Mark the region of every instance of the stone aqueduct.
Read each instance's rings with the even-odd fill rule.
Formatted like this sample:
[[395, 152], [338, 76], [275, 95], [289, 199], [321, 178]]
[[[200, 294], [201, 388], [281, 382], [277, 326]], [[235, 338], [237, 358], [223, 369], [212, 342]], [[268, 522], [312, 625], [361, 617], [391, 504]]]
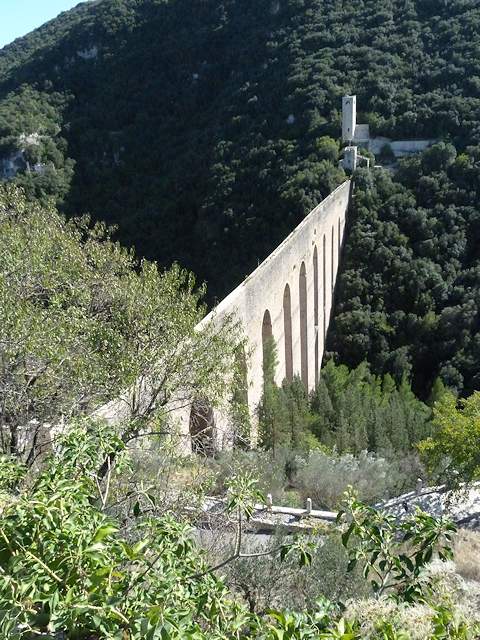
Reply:
[[[276, 344], [278, 361], [275, 380], [279, 385], [285, 377], [289, 381], [298, 373], [308, 390], [314, 388], [318, 380], [332, 308], [334, 290], [345, 230], [346, 218], [352, 191], [352, 183], [348, 179], [311, 211], [290, 235], [233, 291], [201, 323], [220, 320], [227, 314], [233, 314], [241, 323], [250, 348], [247, 369], [248, 406], [254, 426], [256, 422], [255, 413], [262, 394], [263, 380], [263, 355], [265, 341], [272, 336]], [[217, 410], [201, 417], [200, 424], [192, 409], [180, 417], [185, 435], [195, 433], [213, 424], [217, 448], [228, 446], [230, 428], [227, 417]]]

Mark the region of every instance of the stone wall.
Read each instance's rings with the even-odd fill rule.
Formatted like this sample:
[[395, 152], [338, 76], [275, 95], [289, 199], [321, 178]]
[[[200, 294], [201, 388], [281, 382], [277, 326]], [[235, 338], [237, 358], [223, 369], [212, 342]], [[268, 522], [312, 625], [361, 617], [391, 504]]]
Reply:
[[423, 151], [437, 142], [435, 139], [423, 139], [401, 140], [392, 140], [389, 138], [381, 137], [370, 138], [369, 145], [369, 150], [376, 155], [380, 154], [383, 147], [386, 145], [390, 146], [396, 158], [399, 158], [422, 152]]
[[[256, 422], [255, 413], [262, 394], [262, 384], [263, 340], [271, 334], [277, 346], [278, 362], [276, 380], [278, 384], [296, 374], [300, 374], [308, 389], [314, 388], [317, 381], [324, 351], [325, 339], [332, 310], [333, 295], [345, 229], [346, 217], [351, 195], [352, 182], [346, 181], [316, 207], [267, 259], [230, 294], [201, 323], [220, 320], [227, 314], [233, 314], [240, 320], [249, 343], [250, 353], [248, 360], [248, 401], [253, 426]], [[219, 447], [228, 439], [228, 420], [217, 412], [215, 419]]]

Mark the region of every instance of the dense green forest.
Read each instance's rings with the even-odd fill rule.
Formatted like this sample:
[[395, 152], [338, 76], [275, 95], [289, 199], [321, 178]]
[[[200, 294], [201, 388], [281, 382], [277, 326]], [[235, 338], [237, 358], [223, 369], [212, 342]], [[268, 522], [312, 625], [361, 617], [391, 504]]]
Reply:
[[[437, 375], [461, 393], [478, 388], [478, 164], [480, 131], [480, 9], [476, 0], [382, 0], [243, 0], [209, 0], [192, 4], [184, 0], [100, 0], [82, 4], [0, 51], [0, 171], [37, 199], [52, 196], [67, 215], [89, 212], [96, 219], [118, 226], [117, 239], [166, 266], [177, 260], [208, 282], [210, 303], [229, 292], [345, 175], [337, 166], [341, 96], [350, 91], [358, 94], [359, 121], [369, 123], [372, 133], [401, 138], [434, 136], [448, 144], [443, 151], [407, 162], [392, 180], [386, 174], [360, 175], [337, 298], [336, 322], [328, 348], [351, 368], [368, 359], [375, 373], [412, 376], [414, 390], [425, 399]], [[8, 176], [8, 159], [16, 164], [14, 177]]]
[[426, 398], [436, 377], [458, 392], [468, 394], [480, 387], [480, 226], [480, 164], [480, 146], [471, 146], [458, 155], [453, 146], [440, 143], [419, 156], [402, 162], [394, 180], [385, 172], [359, 172], [356, 178], [357, 189], [349, 219], [349, 234], [338, 284], [336, 310], [328, 347], [338, 352], [341, 361], [353, 367], [368, 359], [376, 372], [391, 373], [400, 381], [403, 376], [412, 377], [416, 392]]

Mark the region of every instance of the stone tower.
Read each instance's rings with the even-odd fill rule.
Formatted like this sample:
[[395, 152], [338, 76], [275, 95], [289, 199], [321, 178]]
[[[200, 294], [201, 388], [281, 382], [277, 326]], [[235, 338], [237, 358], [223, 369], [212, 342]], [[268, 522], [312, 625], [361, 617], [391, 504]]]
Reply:
[[358, 148], [355, 146], [348, 146], [344, 148], [344, 158], [341, 164], [345, 170], [351, 173], [355, 172], [357, 168], [358, 160]]
[[356, 95], [349, 95], [342, 98], [342, 140], [349, 143], [353, 141], [355, 137], [355, 132], [357, 124], [356, 121]]

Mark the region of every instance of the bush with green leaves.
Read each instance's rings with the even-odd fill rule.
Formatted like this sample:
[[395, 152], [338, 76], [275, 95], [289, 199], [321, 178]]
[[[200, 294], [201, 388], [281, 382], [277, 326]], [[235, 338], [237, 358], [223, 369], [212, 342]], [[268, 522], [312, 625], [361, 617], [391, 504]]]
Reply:
[[[312, 535], [311, 561], [308, 565], [301, 567], [296, 556], [289, 556], [282, 561], [278, 556], [266, 556], [258, 558], [245, 558], [230, 564], [225, 569], [224, 580], [234, 593], [238, 593], [242, 601], [246, 603], [251, 611], [260, 614], [272, 609], [287, 609], [291, 611], [315, 610], [321, 598], [338, 603], [344, 603], [348, 600], [368, 597], [371, 593], [371, 589], [363, 577], [360, 567], [355, 571], [348, 571], [348, 554], [342, 544], [338, 530], [323, 530]], [[255, 544], [255, 549], [262, 550], [278, 547], [288, 541], [288, 534], [277, 532], [269, 541]]]
[[350, 541], [349, 553], [350, 561], [349, 566], [352, 570], [360, 560], [363, 566], [364, 576], [369, 579], [374, 592], [379, 597], [389, 593], [402, 602], [420, 602], [428, 600], [429, 583], [421, 573], [432, 560], [435, 553], [442, 561], [453, 558], [452, 542], [456, 527], [450, 520], [431, 516], [419, 509], [399, 523], [394, 516], [381, 512], [358, 501], [354, 492], [349, 490], [344, 501], [345, 509], [340, 511], [337, 516], [337, 522], [347, 521], [346, 528], [342, 536], [342, 543], [347, 547]]
[[459, 482], [469, 482], [480, 479], [480, 392], [476, 391], [466, 399], [459, 399], [452, 393], [443, 394], [434, 406], [433, 433], [430, 437], [419, 443], [419, 450], [431, 474], [452, 486], [458, 485]]
[[31, 465], [50, 436], [43, 433], [45, 423], [55, 424], [95, 410], [104, 403], [117, 402], [108, 412], [126, 421], [122, 433], [124, 440], [137, 439], [142, 433], [172, 430], [171, 408], [183, 406], [198, 396], [207, 397], [212, 404], [225, 397], [228, 376], [239, 339], [236, 324], [228, 317], [225, 322], [209, 323], [199, 332], [196, 327], [206, 312], [201, 300], [205, 288], [196, 289], [194, 277], [177, 265], [166, 271], [147, 261], [138, 262], [133, 255], [112, 241], [104, 225], [91, 226], [86, 219], [68, 221], [50, 205], [29, 202], [21, 190], [12, 186], [0, 185], [0, 306], [2, 313], [0, 328], [0, 452], [22, 458]]
[[454, 605], [449, 607], [399, 603], [389, 598], [352, 601], [348, 605], [344, 614], [347, 619], [354, 619], [356, 623], [356, 639], [364, 640], [477, 640], [480, 626], [474, 612], [464, 610]]
[[[150, 509], [134, 506], [131, 513], [116, 518], [114, 507], [120, 496], [114, 488], [118, 478], [129, 468], [130, 460], [125, 444], [107, 425], [89, 420], [78, 422], [60, 436], [56, 449], [38, 474], [30, 470], [25, 480], [12, 464], [4, 474], [3, 484], [7, 489], [0, 511], [0, 633], [10, 640], [30, 640], [34, 638], [83, 640], [268, 640], [291, 639], [357, 640], [361, 638], [359, 620], [342, 617], [341, 606], [319, 599], [306, 611], [271, 610], [253, 613], [234, 599], [222, 580], [213, 575], [224, 568], [237, 559], [265, 557], [264, 553], [243, 554], [241, 544], [242, 521], [251, 515], [253, 502], [261, 498], [251, 475], [231, 479], [228, 510], [239, 526], [235, 554], [216, 566], [210, 566], [192, 541], [188, 525], [175, 513], [157, 514], [151, 498]], [[394, 549], [390, 523], [380, 536], [375, 533], [380, 521], [377, 513], [356, 502], [350, 504], [356, 530], [349, 532], [361, 541], [359, 548], [369, 570], [385, 559], [408, 569], [397, 576], [397, 598], [419, 598], [417, 575]], [[422, 557], [421, 566], [427, 563], [429, 551], [439, 538], [439, 521], [422, 519], [408, 532]], [[455, 614], [448, 607], [434, 613], [437, 633], [432, 638], [473, 639], [469, 626], [454, 626]], [[280, 545], [281, 556], [287, 560], [299, 552], [307, 566], [312, 558], [312, 548], [308, 541], [296, 540]], [[386, 620], [375, 638], [400, 638], [393, 623]], [[111, 457], [112, 463], [106, 476], [98, 475], [104, 459]]]
[[288, 483], [286, 472], [286, 467], [294, 455], [287, 450], [281, 449], [274, 458], [271, 451], [245, 451], [241, 450], [223, 451], [213, 458], [204, 461], [214, 478], [213, 494], [221, 495], [225, 493], [229, 478], [239, 473], [251, 473], [257, 478], [259, 488], [265, 495], [270, 493], [277, 502], [285, 499], [285, 489]]
[[172, 514], [157, 518], [139, 512], [132, 514], [128, 531], [122, 530], [122, 522], [106, 514], [99, 498], [98, 478], [94, 472], [112, 451], [117, 451], [115, 473], [121, 473], [128, 460], [123, 443], [105, 427], [81, 424], [60, 438], [59, 449], [42, 473], [34, 481], [25, 485], [18, 496], [13, 495], [4, 503], [0, 517], [0, 629], [4, 637], [12, 640], [29, 639], [40, 634], [55, 639], [61, 631], [71, 638], [125, 638], [138, 639], [203, 637], [222, 638], [236, 626], [240, 627], [246, 622], [242, 610], [230, 602], [223, 584], [207, 570], [200, 581], [194, 575], [208, 569], [202, 556], [195, 548], [186, 525]]
[[330, 453], [319, 450], [312, 450], [304, 457], [298, 456], [295, 461], [296, 470], [292, 483], [302, 498], [303, 504], [309, 496], [312, 500], [315, 508], [323, 508], [334, 509], [338, 507], [346, 490], [349, 485], [354, 486], [358, 492], [360, 499], [370, 503], [399, 494], [405, 489], [409, 489], [417, 476], [411, 474], [416, 468], [416, 463], [413, 458], [411, 469], [406, 468], [406, 459], [395, 462], [364, 451], [358, 455]]

